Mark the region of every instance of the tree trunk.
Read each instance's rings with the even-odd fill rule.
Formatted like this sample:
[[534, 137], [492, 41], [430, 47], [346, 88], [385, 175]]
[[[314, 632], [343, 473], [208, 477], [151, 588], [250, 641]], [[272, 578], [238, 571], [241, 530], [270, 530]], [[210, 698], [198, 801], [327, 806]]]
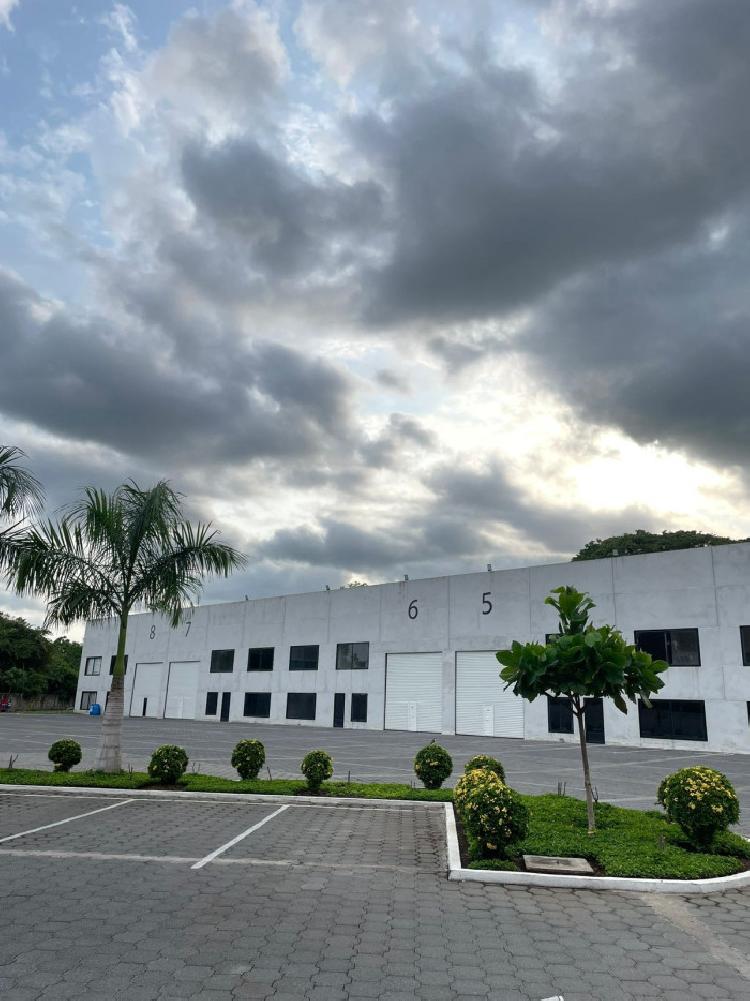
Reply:
[[582, 763], [583, 767], [587, 809], [588, 833], [592, 835], [595, 831], [595, 819], [594, 804], [586, 737], [585, 706], [581, 701], [580, 697], [576, 696], [573, 700], [573, 709], [578, 721], [578, 729]]
[[121, 751], [124, 698], [124, 686], [125, 666], [124, 655], [128, 622], [126, 613], [121, 618], [115, 662], [109, 698], [102, 720], [101, 729], [101, 741], [95, 766], [96, 770], [109, 773], [122, 772], [122, 755]]

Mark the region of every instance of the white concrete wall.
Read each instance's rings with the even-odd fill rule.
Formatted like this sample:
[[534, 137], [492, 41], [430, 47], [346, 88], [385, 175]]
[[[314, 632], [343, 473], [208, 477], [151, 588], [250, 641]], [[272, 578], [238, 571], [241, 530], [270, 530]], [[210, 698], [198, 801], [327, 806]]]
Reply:
[[[161, 618], [146, 614], [131, 616], [127, 647], [129, 662], [126, 690], [126, 708], [136, 663], [162, 663], [164, 683], [171, 661], [200, 661], [198, 718], [203, 719], [206, 691], [232, 692], [231, 720], [242, 719], [245, 691], [272, 691], [271, 722], [285, 722], [287, 692], [317, 692], [316, 724], [292, 721], [288, 725], [332, 725], [334, 693], [368, 693], [368, 723], [349, 724], [350, 701], [347, 697], [345, 726], [384, 727], [385, 654], [440, 651], [443, 656], [443, 733], [455, 731], [455, 654], [465, 650], [498, 650], [514, 641], [543, 640], [545, 633], [557, 631], [556, 613], [543, 601], [553, 587], [568, 584], [589, 592], [596, 603], [594, 621], [614, 623], [632, 643], [634, 630], [698, 627], [701, 656], [700, 667], [670, 667], [660, 697], [705, 701], [709, 742], [640, 739], [636, 707], [623, 716], [612, 704], [605, 704], [606, 743], [750, 752], [747, 704], [750, 699], [750, 668], [742, 665], [739, 625], [750, 624], [750, 543], [455, 576], [196, 607], [187, 623], [173, 629]], [[83, 690], [96, 690], [103, 705], [109, 685], [109, 662], [117, 641], [114, 624], [87, 625], [77, 703]], [[366, 641], [371, 645], [368, 671], [335, 671], [337, 643]], [[539, 699], [525, 708], [526, 737], [547, 740], [577, 740], [548, 733], [546, 699]], [[320, 646], [318, 672], [289, 672], [290, 645]], [[248, 647], [275, 647], [273, 672], [246, 672]], [[234, 648], [235, 666], [233, 674], [209, 674], [211, 649]], [[84, 658], [101, 654], [103, 674], [98, 678], [83, 678]], [[417, 616], [410, 619], [408, 609], [413, 601]]]

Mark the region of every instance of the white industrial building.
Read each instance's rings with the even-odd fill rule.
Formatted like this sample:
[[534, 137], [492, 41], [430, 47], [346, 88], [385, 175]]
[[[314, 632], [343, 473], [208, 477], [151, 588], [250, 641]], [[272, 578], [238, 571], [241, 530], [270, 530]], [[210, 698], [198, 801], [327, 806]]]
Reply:
[[[567, 584], [590, 593], [596, 603], [595, 622], [616, 624], [625, 637], [671, 663], [653, 710], [632, 706], [624, 716], [612, 704], [594, 702], [589, 711], [590, 740], [623, 745], [750, 752], [750, 543], [494, 571], [199, 606], [176, 628], [151, 613], [131, 616], [128, 635], [125, 710], [134, 716], [403, 730], [554, 740], [576, 740], [567, 706], [543, 698], [529, 704], [502, 689], [495, 652], [515, 641], [542, 641], [557, 628], [556, 612], [543, 601], [553, 587]], [[76, 705], [82, 712], [95, 702], [105, 707], [117, 637], [115, 622], [87, 624]]]

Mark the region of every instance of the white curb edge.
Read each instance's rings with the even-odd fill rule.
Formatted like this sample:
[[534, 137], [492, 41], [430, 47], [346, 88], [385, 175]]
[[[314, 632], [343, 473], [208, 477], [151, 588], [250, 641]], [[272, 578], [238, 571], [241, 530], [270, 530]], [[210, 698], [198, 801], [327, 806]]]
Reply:
[[478, 870], [462, 868], [453, 807], [451, 803], [445, 802], [446, 841], [448, 865], [448, 880], [469, 881], [491, 884], [592, 890], [596, 891], [609, 890], [637, 892], [682, 893], [713, 893], [750, 886], [750, 871], [742, 872], [727, 876], [698, 879], [670, 879], [542, 874], [517, 871]]
[[425, 807], [437, 810], [448, 804], [444, 801], [385, 799], [357, 797], [313, 797], [302, 795], [292, 795], [241, 793], [219, 793], [148, 789], [131, 789], [112, 787], [80, 786], [61, 786], [34, 784], [21, 784], [9, 783], [0, 785], [0, 792], [10, 792], [18, 790], [29, 792], [47, 791], [60, 794], [101, 796], [147, 797], [163, 799], [175, 798], [182, 800], [194, 799], [233, 802], [243, 801], [247, 803], [263, 802], [272, 803], [287, 803], [302, 806], [344, 805], [351, 804], [376, 807], [381, 805], [404, 807]]

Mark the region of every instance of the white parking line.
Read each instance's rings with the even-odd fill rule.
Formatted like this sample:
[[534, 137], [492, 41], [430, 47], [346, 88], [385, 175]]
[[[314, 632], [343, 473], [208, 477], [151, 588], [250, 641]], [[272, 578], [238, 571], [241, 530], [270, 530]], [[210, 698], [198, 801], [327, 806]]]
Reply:
[[259, 822], [247, 829], [225, 844], [221, 846], [190, 867], [193, 870], [198, 870], [219, 856], [272, 819], [289, 808], [289, 804], [284, 804], [278, 809], [268, 815]]
[[125, 799], [101, 808], [74, 816], [49, 824], [17, 833], [6, 837], [0, 838], [0, 844], [20, 838], [24, 836], [66, 824], [79, 819], [110, 810], [134, 801], [131, 799]]

